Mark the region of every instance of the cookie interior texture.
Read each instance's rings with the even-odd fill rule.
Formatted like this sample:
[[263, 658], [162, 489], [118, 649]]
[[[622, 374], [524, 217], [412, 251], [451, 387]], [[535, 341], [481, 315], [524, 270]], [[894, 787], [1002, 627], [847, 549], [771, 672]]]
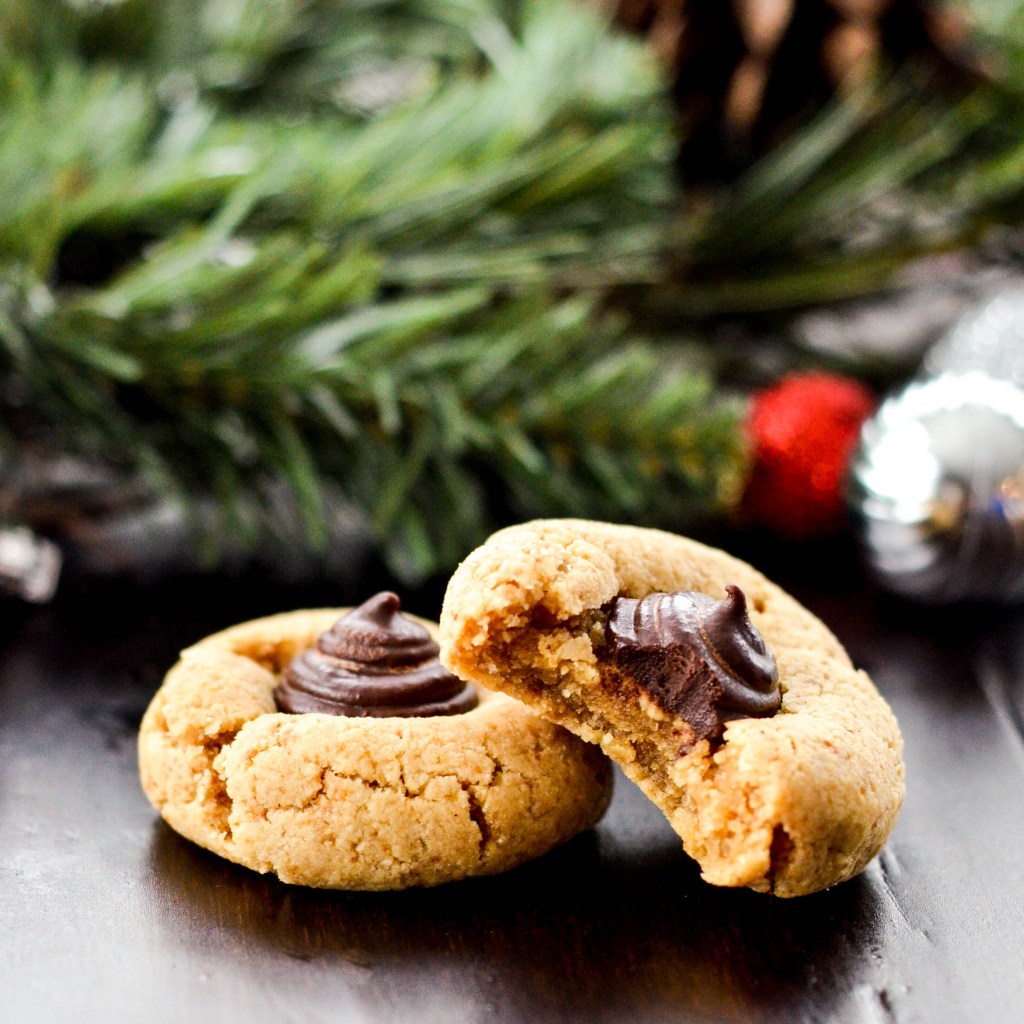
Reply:
[[[842, 646], [821, 622], [752, 567], [720, 551], [661, 531], [581, 521], [538, 521], [499, 532], [467, 559], [450, 581], [441, 616], [442, 660], [457, 674], [511, 694], [589, 742], [600, 745], [664, 812], [709, 882], [792, 896], [813, 892], [854, 876], [879, 852], [896, 819], [904, 791], [901, 736], [892, 713], [865, 673], [855, 670]], [[739, 585], [747, 595], [751, 617], [773, 651], [779, 666], [783, 705], [775, 717], [728, 722], [720, 739], [686, 745], [687, 724], [667, 714], [604, 660], [609, 605], [617, 597], [641, 598], [651, 593], [693, 590], [721, 599], [728, 584]]]
[[609, 804], [612, 772], [605, 756], [503, 694], [482, 692], [479, 706], [461, 715], [420, 718], [360, 718], [277, 712], [273, 695], [281, 671], [343, 613], [344, 609], [294, 612], [242, 624], [206, 639], [184, 652], [145, 713], [139, 734], [139, 765], [144, 792], [168, 823], [182, 835], [228, 859], [292, 883], [331, 888], [374, 890], [435, 885], [471, 876], [502, 872], [541, 854], [597, 822]]

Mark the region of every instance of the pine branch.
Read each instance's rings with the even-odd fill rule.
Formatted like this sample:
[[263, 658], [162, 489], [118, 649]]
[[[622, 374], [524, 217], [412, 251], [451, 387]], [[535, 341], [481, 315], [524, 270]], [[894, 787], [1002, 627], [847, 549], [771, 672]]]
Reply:
[[[66, 449], [100, 454], [145, 477], [155, 493], [213, 497], [221, 513], [216, 533], [258, 544], [267, 529], [268, 496], [285, 480], [298, 503], [310, 543], [323, 542], [327, 501], [337, 492], [359, 507], [395, 568], [413, 578], [450, 566], [495, 524], [533, 514], [585, 514], [679, 525], [725, 504], [735, 491], [742, 455], [734, 408], [712, 400], [709, 382], [638, 341], [600, 308], [609, 286], [652, 278], [671, 199], [669, 133], [651, 63], [638, 47], [612, 36], [589, 10], [544, 0], [509, 18], [482, 1], [477, 8], [436, 0], [431, 4], [381, 4], [363, 21], [382, 39], [397, 10], [437, 24], [469, 19], [461, 38], [435, 61], [435, 84], [368, 118], [313, 103], [302, 122], [275, 113], [276, 51], [317, 4], [284, 4], [289, 25], [253, 39], [267, 102], [242, 115], [242, 91], [203, 86], [167, 97], [158, 86], [160, 59], [138, 56], [119, 67], [81, 59], [82, 40], [6, 62], [0, 83], [0, 168], [10, 168], [12, 184], [0, 206], [0, 370], [17, 383]], [[423, 49], [418, 28], [401, 36], [413, 51]], [[62, 124], [60, 137], [38, 131], [39, 124]], [[462, 53], [486, 25], [485, 45]], [[110, 265], [89, 262], [98, 250]]]
[[[915, 256], [973, 242], [992, 224], [1018, 224], [1024, 205], [1021, 82], [1011, 59], [993, 79], [951, 97], [907, 76], [884, 78], [841, 102], [702, 208], [679, 209], [670, 167], [674, 143], [657, 70], [641, 46], [612, 34], [588, 7], [567, 0], [126, 0], [102, 4], [7, 0], [0, 17], [0, 375], [67, 450], [99, 453], [147, 479], [154, 492], [215, 499], [223, 532], [259, 543], [281, 481], [295, 495], [310, 543], [323, 542], [325, 513], [337, 493], [360, 508], [394, 565], [414, 577], [448, 566], [492, 525], [522, 516], [571, 513], [679, 525], [728, 504], [743, 468], [737, 414], [672, 347], [651, 348], [608, 312], [610, 296], [641, 296], [633, 307], [665, 326], [685, 315], [782, 309], [880, 288]], [[24, 433], [1, 398], [0, 444], [13, 452]], [[1018, 52], [1011, 32], [1002, 55]]]
[[[121, 453], [158, 488], [218, 496], [223, 526], [236, 533], [248, 518], [250, 540], [259, 538], [247, 507], [252, 493], [269, 490], [281, 473], [289, 479], [313, 542], [324, 519], [322, 483], [332, 481], [362, 510], [397, 570], [414, 579], [449, 566], [497, 523], [534, 515], [582, 514], [679, 526], [728, 503], [739, 483], [742, 455], [736, 408], [712, 399], [709, 383], [624, 336], [581, 299], [555, 302], [537, 296], [498, 303], [486, 289], [478, 288], [431, 298], [413, 298], [359, 309], [326, 330], [322, 325], [288, 345], [260, 344], [207, 358], [174, 346], [176, 359], [169, 362], [165, 345], [137, 344], [130, 365], [103, 361], [117, 346], [82, 349], [56, 320], [46, 323], [53, 347], [37, 369], [39, 391], [62, 404], [50, 410], [55, 423], [75, 425], [77, 446]], [[88, 330], [91, 323], [75, 320], [74, 334]]]
[[1021, 41], [1024, 37], [1024, 4], [970, 0], [979, 25], [974, 42], [988, 70], [987, 78], [968, 74], [957, 87], [919, 77], [913, 67], [879, 75], [852, 96], [844, 96], [731, 184], [679, 219], [667, 252], [670, 283], [652, 298], [663, 317], [746, 314], [788, 309], [873, 293], [893, 283], [900, 271], [922, 256], [975, 246], [995, 229], [1019, 231], [1024, 209], [1024, 119]]

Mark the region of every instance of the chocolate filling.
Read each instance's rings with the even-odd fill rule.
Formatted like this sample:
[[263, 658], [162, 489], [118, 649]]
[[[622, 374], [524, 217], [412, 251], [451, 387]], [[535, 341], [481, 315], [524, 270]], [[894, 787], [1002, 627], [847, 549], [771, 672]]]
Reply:
[[611, 607], [607, 631], [610, 663], [620, 674], [640, 687], [660, 709], [685, 721], [694, 734], [694, 740], [720, 738], [726, 722], [748, 717], [771, 717], [781, 705], [777, 665], [764, 640], [747, 615], [745, 594], [737, 587], [729, 585], [721, 602], [698, 592], [655, 593], [642, 599], [616, 598]]
[[400, 599], [392, 592], [382, 592], [338, 620], [333, 627], [318, 638], [317, 644], [296, 656], [284, 670], [274, 693], [278, 711], [297, 714], [314, 712], [356, 717], [420, 717], [461, 714], [477, 706], [477, 692], [443, 667], [438, 659], [439, 648], [423, 626], [400, 613]]

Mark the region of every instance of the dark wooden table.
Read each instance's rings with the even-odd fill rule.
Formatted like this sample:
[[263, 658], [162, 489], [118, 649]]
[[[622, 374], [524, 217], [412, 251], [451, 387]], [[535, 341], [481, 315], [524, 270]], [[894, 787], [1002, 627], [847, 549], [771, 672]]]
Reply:
[[[380, 895], [333, 893], [293, 888], [226, 863], [179, 838], [155, 817], [135, 779], [135, 732], [142, 711], [180, 646], [232, 621], [300, 605], [343, 603], [377, 590], [377, 580], [354, 581], [349, 593], [324, 585], [284, 588], [254, 582], [187, 579], [150, 587], [77, 585], [44, 610], [0, 604], [0, 1019], [7, 1024], [90, 1021], [347, 1022], [628, 1022], [709, 1021], [1020, 1022], [1024, 1010], [1024, 612], [910, 610], [875, 593], [845, 556], [814, 557], [799, 565], [777, 553], [760, 564], [831, 624], [895, 708], [905, 735], [909, 782], [906, 806], [886, 851], [859, 879], [795, 902], [705, 886], [660, 814], [621, 777], [610, 813], [597, 830], [508, 875], [425, 891]], [[412, 596], [411, 610], [436, 614], [437, 588]]]

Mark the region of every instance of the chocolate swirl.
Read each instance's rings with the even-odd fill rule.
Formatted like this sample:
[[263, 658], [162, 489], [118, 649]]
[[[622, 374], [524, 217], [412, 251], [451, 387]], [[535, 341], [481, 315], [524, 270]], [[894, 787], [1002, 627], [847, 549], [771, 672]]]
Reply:
[[782, 705], [775, 658], [747, 614], [745, 596], [737, 586], [726, 586], [727, 595], [721, 602], [698, 592], [655, 593], [640, 600], [619, 597], [613, 602], [608, 625], [611, 662], [640, 685], [661, 709], [685, 719], [698, 739], [720, 737], [725, 722], [748, 717], [771, 717]]
[[458, 714], [471, 710], [479, 703], [474, 689], [446, 670], [438, 660], [439, 648], [423, 626], [400, 613], [400, 599], [392, 592], [381, 592], [338, 620], [333, 627], [318, 638], [317, 644], [296, 656], [284, 671], [274, 694], [279, 711], [291, 713], [315, 712], [354, 717], [421, 717]]

